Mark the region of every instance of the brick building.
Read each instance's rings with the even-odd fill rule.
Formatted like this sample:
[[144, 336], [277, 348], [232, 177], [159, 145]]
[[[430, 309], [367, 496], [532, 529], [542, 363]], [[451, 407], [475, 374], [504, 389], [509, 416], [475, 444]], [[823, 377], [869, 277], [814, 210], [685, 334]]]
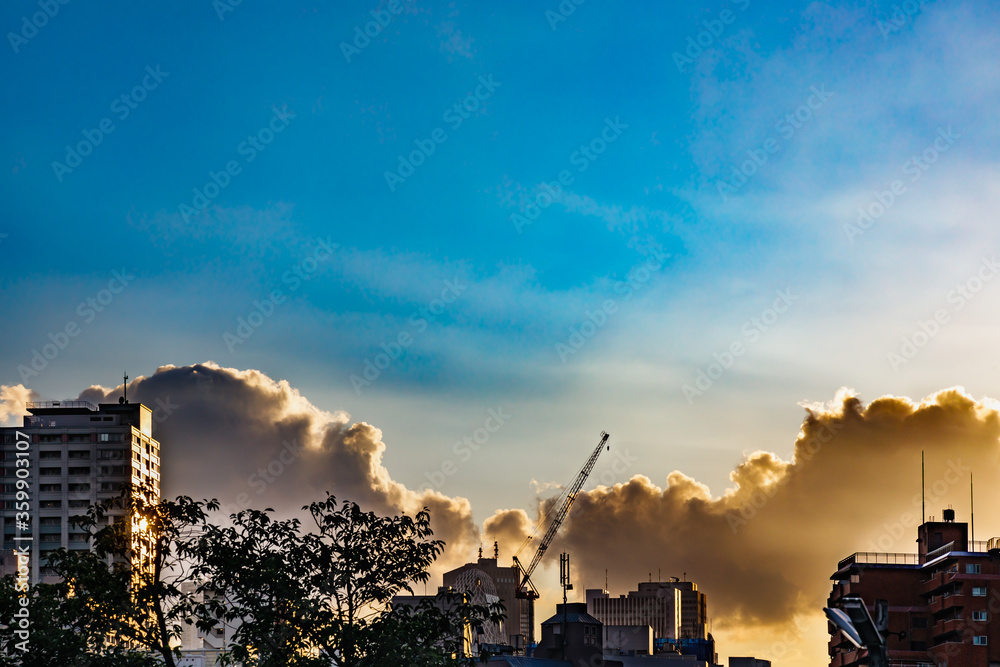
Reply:
[[[1000, 667], [1000, 594], [1000, 549], [988, 549], [997, 541], [969, 543], [968, 524], [954, 521], [954, 510], [944, 510], [943, 521], [927, 521], [917, 528], [917, 553], [855, 553], [841, 560], [832, 576], [833, 584], [827, 606], [835, 608], [843, 597], [860, 596], [875, 618], [875, 600], [888, 600], [887, 650], [890, 665], [914, 667], [945, 665], [968, 667]], [[831, 667], [850, 667], [867, 664], [867, 650], [854, 648], [841, 630], [830, 624], [829, 654]]]

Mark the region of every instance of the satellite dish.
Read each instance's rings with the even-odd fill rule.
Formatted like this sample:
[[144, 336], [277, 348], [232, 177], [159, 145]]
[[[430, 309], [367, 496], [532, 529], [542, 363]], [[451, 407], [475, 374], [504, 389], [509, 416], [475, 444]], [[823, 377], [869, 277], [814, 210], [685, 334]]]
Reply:
[[125, 403], [125, 399], [124, 397], [120, 397], [119, 400], [119, 404], [123, 404]]
[[848, 615], [843, 610], [824, 607], [823, 610], [830, 621], [843, 631], [848, 640], [858, 648], [863, 648], [864, 645], [857, 630]]

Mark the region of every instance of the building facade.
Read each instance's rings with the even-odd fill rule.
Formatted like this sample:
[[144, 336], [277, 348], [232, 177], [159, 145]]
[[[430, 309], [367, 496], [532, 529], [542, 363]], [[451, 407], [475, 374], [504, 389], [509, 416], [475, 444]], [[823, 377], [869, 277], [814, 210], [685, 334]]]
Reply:
[[459, 590], [483, 591], [487, 595], [496, 595], [504, 606], [507, 617], [499, 631], [502, 643], [523, 649], [525, 638], [529, 636], [528, 621], [527, 600], [515, 598], [518, 582], [519, 572], [516, 566], [504, 567], [498, 565], [497, 558], [483, 558], [481, 555], [475, 563], [469, 563], [443, 574], [443, 587]]
[[[954, 521], [954, 510], [945, 510], [944, 521], [927, 521], [917, 528], [917, 553], [855, 553], [839, 562], [827, 606], [836, 608], [840, 600], [849, 596], [862, 598], [872, 617], [876, 617], [876, 600], [887, 600], [887, 653], [891, 665], [910, 665], [980, 667], [1000, 667], [1000, 624], [997, 620], [1000, 609], [1000, 548], [991, 553], [988, 543], [969, 543], [968, 524]], [[867, 665], [867, 650], [854, 648], [841, 630], [830, 624], [829, 654], [831, 667]]]
[[[128, 403], [94, 405], [84, 401], [30, 402], [21, 427], [0, 427], [0, 459], [3, 488], [0, 497], [2, 574], [16, 572], [19, 563], [26, 565], [31, 583], [41, 581], [52, 573], [45, 567], [47, 554], [61, 547], [73, 551], [85, 551], [91, 548], [88, 534], [70, 522], [70, 517], [84, 514], [92, 504], [118, 496], [121, 488], [132, 483], [149, 487], [154, 503], [160, 496], [160, 444], [152, 435], [152, 411], [142, 404]], [[148, 555], [149, 545], [138, 526], [133, 526], [133, 551], [140, 557]], [[108, 522], [120, 519], [123, 510], [112, 510]]]
[[653, 628], [654, 638], [675, 641], [681, 639], [707, 640], [707, 599], [694, 582], [683, 582], [673, 577], [665, 582], [640, 582], [635, 590], [615, 598], [610, 596], [607, 591], [599, 589], [587, 589], [586, 596], [589, 613], [607, 625], [648, 625]]

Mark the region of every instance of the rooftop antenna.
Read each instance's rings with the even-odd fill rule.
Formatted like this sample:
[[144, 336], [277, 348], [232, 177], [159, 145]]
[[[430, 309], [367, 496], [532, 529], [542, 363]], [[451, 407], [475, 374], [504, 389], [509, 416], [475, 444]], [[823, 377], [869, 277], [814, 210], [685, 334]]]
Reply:
[[605, 585], [604, 589], [606, 593], [609, 590], [608, 587], [608, 570], [606, 567], [605, 574]]
[[971, 546], [970, 551], [975, 551], [974, 528], [974, 502], [973, 479], [972, 473], [970, 471], [970, 518], [971, 540]]
[[662, 575], [661, 570], [662, 569], [658, 568], [658, 583], [662, 582]]
[[478, 551], [478, 559], [482, 559], [483, 555], [483, 553], [482, 544], [480, 544]]
[[120, 403], [124, 404], [128, 404], [127, 397], [127, 385], [129, 377], [128, 378], [127, 372], [123, 372], [124, 377], [123, 388], [123, 395], [121, 399]]
[[499, 552], [498, 541], [494, 540], [494, 558], [498, 560], [499, 560]]
[[922, 449], [921, 456], [921, 490], [922, 512], [922, 522], [926, 524], [925, 499], [925, 491], [924, 456], [924, 452]]

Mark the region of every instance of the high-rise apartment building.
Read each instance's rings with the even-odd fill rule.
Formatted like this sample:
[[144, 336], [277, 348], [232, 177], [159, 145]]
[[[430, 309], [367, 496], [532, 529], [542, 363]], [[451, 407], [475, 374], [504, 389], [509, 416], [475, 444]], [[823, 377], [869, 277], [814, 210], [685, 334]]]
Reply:
[[[827, 605], [835, 609], [844, 597], [861, 597], [874, 620], [879, 618], [877, 600], [887, 601], [885, 633], [889, 665], [963, 665], [989, 667], [1000, 664], [1000, 578], [1000, 548], [1000, 544], [969, 541], [968, 524], [954, 521], [954, 510], [944, 510], [944, 521], [926, 521], [917, 528], [917, 553], [855, 553], [841, 560], [832, 576], [833, 584]], [[841, 630], [830, 624], [829, 654], [831, 667], [844, 667], [868, 664], [867, 650], [854, 648]]]
[[[78, 551], [90, 550], [89, 535], [70, 522], [70, 517], [84, 514], [90, 505], [119, 495], [122, 487], [130, 484], [145, 485], [151, 492], [151, 501], [158, 501], [160, 490], [160, 444], [152, 436], [152, 411], [144, 405], [126, 402], [95, 405], [84, 401], [60, 401], [29, 403], [21, 427], [0, 427], [0, 474], [3, 484], [0, 506], [3, 529], [0, 535], [0, 551], [3, 555], [2, 575], [16, 571], [18, 562], [15, 552], [29, 554], [21, 561], [29, 563], [30, 582], [38, 582], [50, 573], [45, 566], [47, 554], [61, 547]], [[148, 545], [137, 526], [133, 526], [133, 551], [140, 558], [148, 554]], [[123, 510], [110, 512], [109, 520], [118, 520]]]

